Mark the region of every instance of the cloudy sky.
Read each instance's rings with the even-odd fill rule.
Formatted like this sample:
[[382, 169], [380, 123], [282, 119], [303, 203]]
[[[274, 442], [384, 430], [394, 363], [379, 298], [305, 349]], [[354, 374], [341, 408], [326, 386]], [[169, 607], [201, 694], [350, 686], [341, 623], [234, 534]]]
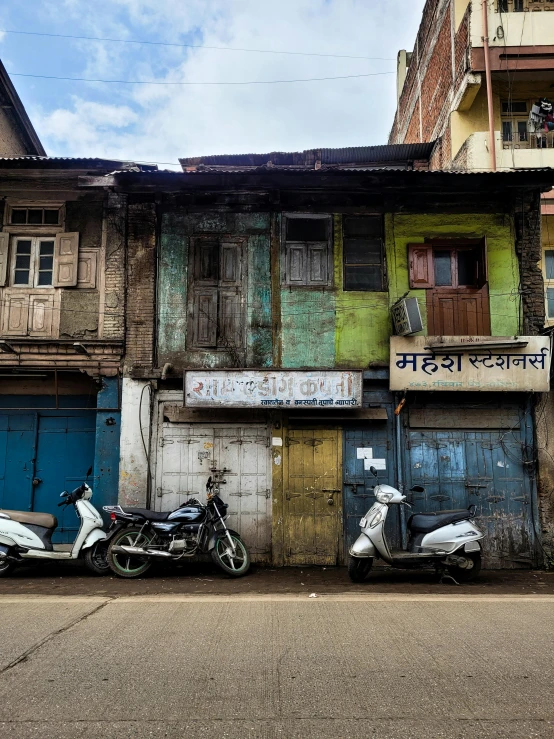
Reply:
[[[425, 0], [185, 0], [3, 0], [0, 24], [0, 55], [49, 155], [114, 157], [173, 164], [181, 156], [363, 145], [386, 143], [395, 108], [395, 60], [398, 49], [412, 47]], [[201, 84], [133, 84], [45, 79], [17, 75], [38, 75], [106, 80]], [[323, 77], [348, 77], [344, 79], [274, 84], [221, 85], [205, 83], [255, 82]], [[104, 41], [9, 33], [4, 31], [21, 31], [112, 39]], [[115, 39], [157, 42], [148, 44], [124, 43]]]

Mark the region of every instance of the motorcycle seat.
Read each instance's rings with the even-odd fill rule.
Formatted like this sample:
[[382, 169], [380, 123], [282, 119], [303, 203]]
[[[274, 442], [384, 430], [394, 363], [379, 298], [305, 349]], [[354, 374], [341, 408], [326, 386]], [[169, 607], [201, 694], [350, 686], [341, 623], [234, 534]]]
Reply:
[[153, 521], [166, 521], [171, 512], [171, 511], [162, 512], [158, 512], [147, 509], [137, 508], [129, 508], [123, 507], [122, 510], [126, 513], [142, 517], [148, 520]]
[[408, 527], [413, 534], [422, 534], [429, 533], [444, 526], [461, 521], [471, 519], [472, 513], [467, 509], [456, 509], [452, 510], [447, 510], [432, 512], [428, 512], [413, 514], [408, 521]]
[[57, 518], [51, 514], [45, 513], [39, 513], [19, 511], [4, 509], [0, 509], [0, 512], [4, 513], [9, 516], [9, 518], [20, 523], [32, 525], [54, 530], [58, 524]]

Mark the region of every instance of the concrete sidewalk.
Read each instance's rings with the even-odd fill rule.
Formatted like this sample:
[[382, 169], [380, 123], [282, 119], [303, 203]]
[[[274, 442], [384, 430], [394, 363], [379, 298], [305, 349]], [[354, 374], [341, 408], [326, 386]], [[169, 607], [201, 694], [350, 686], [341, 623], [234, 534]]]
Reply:
[[307, 594], [101, 597], [0, 596], [0, 733], [13, 738], [69, 739], [78, 735], [125, 738], [160, 737], [289, 737], [294, 738], [361, 737], [434, 739], [440, 737], [554, 737], [554, 596], [342, 594], [309, 598]]

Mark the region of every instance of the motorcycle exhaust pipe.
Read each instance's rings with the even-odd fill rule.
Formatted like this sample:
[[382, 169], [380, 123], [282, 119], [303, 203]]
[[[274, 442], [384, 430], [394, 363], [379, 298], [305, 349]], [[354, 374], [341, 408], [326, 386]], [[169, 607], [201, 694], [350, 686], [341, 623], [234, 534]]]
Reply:
[[147, 550], [139, 547], [127, 546], [124, 545], [120, 546], [115, 545], [111, 551], [116, 554], [129, 554], [137, 556], [154, 557], [173, 558], [172, 554], [168, 552], [156, 550]]

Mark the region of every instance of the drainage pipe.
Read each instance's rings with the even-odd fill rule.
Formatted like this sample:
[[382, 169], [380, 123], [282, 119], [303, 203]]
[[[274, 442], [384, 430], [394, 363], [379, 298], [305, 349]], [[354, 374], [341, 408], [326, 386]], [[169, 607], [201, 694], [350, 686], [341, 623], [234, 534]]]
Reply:
[[490, 142], [489, 146], [490, 158], [490, 168], [492, 172], [496, 172], [496, 148], [495, 141], [494, 118], [490, 61], [489, 37], [488, 16], [488, 0], [482, 0], [482, 12], [483, 34], [485, 69], [487, 96], [488, 117], [489, 123], [489, 136]]

